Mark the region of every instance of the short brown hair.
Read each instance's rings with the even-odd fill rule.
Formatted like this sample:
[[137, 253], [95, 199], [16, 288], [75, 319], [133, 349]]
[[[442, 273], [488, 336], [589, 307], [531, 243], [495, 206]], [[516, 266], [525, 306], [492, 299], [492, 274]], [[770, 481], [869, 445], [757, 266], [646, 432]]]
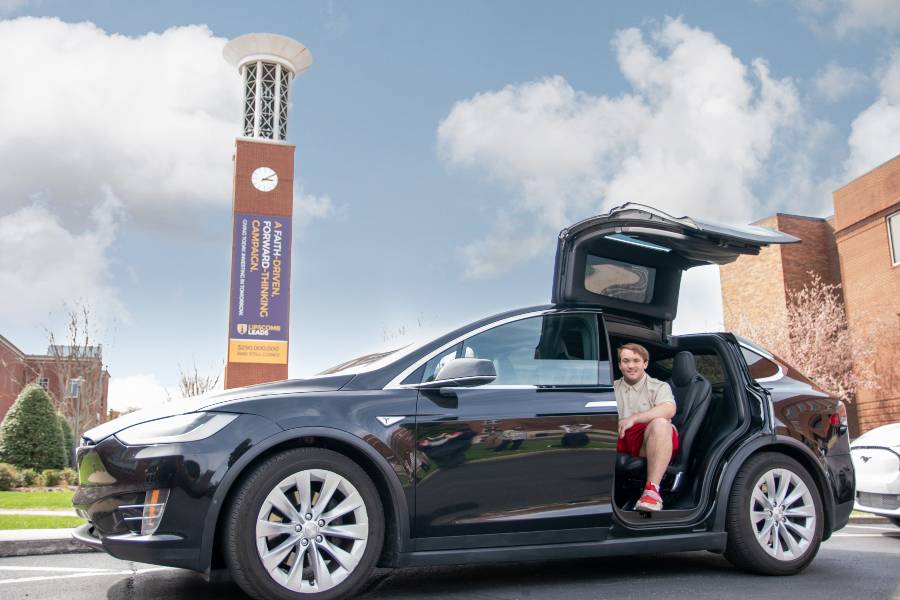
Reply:
[[617, 356], [620, 362], [621, 360], [621, 354], [622, 350], [626, 349], [631, 351], [637, 354], [642, 358], [644, 362], [649, 362], [649, 353], [647, 349], [641, 345], [636, 343], [627, 343], [622, 345], [617, 348]]

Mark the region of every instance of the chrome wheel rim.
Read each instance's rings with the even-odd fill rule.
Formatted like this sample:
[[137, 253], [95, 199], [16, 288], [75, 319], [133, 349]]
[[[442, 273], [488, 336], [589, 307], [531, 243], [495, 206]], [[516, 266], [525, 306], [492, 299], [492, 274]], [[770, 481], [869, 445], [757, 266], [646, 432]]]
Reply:
[[369, 529], [365, 504], [357, 489], [349, 480], [334, 472], [322, 469], [310, 469], [297, 472], [285, 478], [270, 491], [260, 508], [255, 525], [255, 532], [258, 555], [263, 567], [276, 582], [293, 591], [303, 593], [317, 593], [336, 587], [355, 570], [365, 552]]
[[795, 473], [787, 469], [779, 468], [769, 470], [761, 476], [754, 486], [750, 501], [749, 511], [750, 519], [757, 541], [767, 554], [780, 561], [790, 561], [802, 557], [809, 549], [814, 539], [817, 515], [811, 492], [801, 478]]

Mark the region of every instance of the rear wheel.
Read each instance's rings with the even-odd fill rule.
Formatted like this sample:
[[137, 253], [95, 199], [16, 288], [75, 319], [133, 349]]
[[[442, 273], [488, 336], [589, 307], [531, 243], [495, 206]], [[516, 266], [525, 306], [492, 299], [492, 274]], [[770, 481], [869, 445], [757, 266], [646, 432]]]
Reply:
[[768, 575], [790, 575], [798, 572], [807, 566], [817, 553], [822, 537], [824, 516], [818, 490], [811, 476], [796, 460], [778, 453], [764, 453], [753, 457], [743, 465], [734, 482], [728, 508], [727, 521], [728, 540], [725, 557], [741, 570]]
[[384, 533], [384, 520], [380, 499], [373, 483], [358, 465], [343, 455], [321, 448], [300, 448], [277, 454], [260, 465], [242, 482], [229, 507], [223, 547], [227, 564], [234, 579], [247, 594], [258, 599], [306, 598], [328, 600], [350, 596], [367, 580], [381, 551]]

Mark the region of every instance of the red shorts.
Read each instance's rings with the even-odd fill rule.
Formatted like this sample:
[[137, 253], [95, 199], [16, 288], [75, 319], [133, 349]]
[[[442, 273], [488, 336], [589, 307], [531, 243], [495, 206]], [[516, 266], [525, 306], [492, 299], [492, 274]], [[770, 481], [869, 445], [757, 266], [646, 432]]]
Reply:
[[[625, 453], [638, 458], [644, 441], [644, 434], [647, 424], [645, 423], [636, 423], [626, 430], [623, 437], [618, 438], [617, 445], [617, 452], [621, 453]], [[674, 457], [678, 448], [678, 438], [676, 429], [672, 426], [672, 444], [673, 448], [672, 455]]]

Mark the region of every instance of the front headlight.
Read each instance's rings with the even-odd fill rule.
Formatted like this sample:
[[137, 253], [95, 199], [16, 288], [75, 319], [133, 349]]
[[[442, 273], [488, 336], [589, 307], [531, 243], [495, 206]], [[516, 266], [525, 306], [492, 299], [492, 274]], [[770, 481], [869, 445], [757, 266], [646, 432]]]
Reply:
[[125, 445], [141, 445], [186, 442], [191, 442], [201, 440], [211, 436], [219, 431], [235, 419], [238, 415], [221, 413], [205, 413], [201, 412], [173, 416], [138, 424], [127, 428], [114, 435]]

